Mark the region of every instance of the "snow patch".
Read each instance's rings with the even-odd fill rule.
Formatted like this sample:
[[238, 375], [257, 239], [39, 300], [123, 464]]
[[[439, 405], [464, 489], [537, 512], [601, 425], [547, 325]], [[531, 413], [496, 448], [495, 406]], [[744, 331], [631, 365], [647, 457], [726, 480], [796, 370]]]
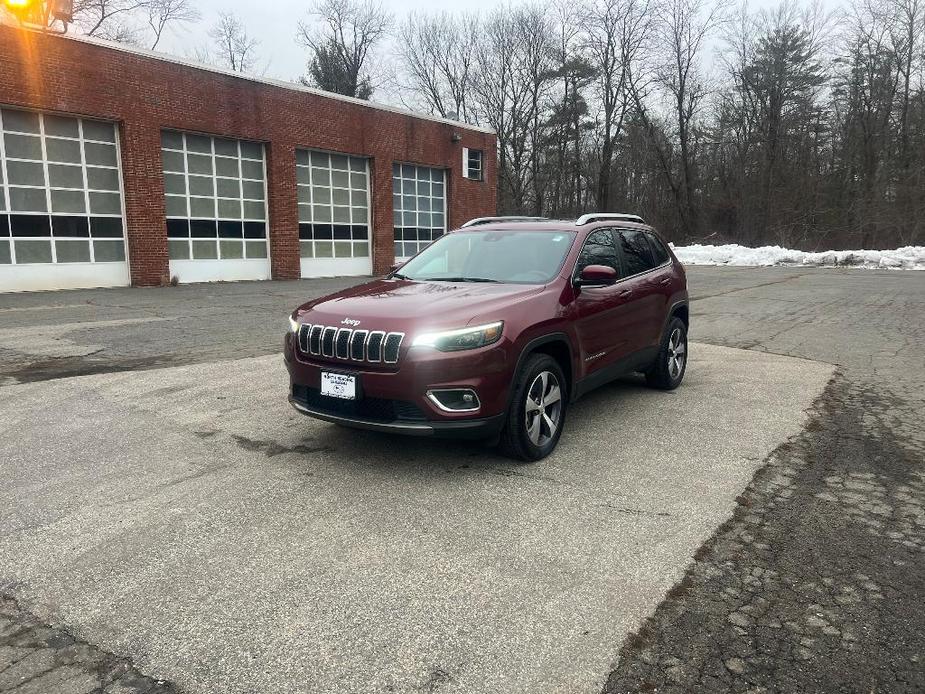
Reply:
[[859, 250], [807, 252], [772, 246], [753, 248], [736, 244], [675, 246], [671, 246], [681, 263], [692, 265], [773, 266], [807, 266], [877, 268], [925, 270], [925, 246], [908, 246], [886, 251]]

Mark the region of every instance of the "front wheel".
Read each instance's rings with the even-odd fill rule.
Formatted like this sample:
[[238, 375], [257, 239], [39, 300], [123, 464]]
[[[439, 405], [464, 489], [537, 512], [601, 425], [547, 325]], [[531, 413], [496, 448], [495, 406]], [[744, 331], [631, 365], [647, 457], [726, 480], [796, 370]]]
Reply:
[[688, 343], [687, 338], [687, 327], [680, 318], [674, 317], [669, 322], [661, 343], [657, 358], [653, 365], [645, 374], [647, 382], [650, 386], [664, 390], [672, 390], [678, 387], [683, 379], [686, 368]]
[[567, 407], [567, 390], [565, 377], [558, 363], [550, 356], [543, 354], [533, 354], [525, 361], [517, 375], [507, 420], [500, 439], [500, 449], [505, 455], [525, 461], [537, 461], [549, 455], [557, 444], [564, 424]]

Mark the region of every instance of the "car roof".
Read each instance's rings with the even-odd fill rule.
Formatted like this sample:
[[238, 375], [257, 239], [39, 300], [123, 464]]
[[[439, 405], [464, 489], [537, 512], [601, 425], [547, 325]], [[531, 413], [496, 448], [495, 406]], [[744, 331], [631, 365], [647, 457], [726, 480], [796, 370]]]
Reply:
[[557, 220], [501, 221], [481, 223], [475, 226], [460, 228], [452, 232], [491, 231], [501, 231], [522, 230], [560, 232], [566, 231], [573, 232], [604, 227], [609, 228], [615, 226], [640, 229], [650, 231], [654, 231], [652, 227], [646, 224], [625, 220], [604, 219], [596, 221], [592, 221], [582, 225], [576, 225], [575, 220]]

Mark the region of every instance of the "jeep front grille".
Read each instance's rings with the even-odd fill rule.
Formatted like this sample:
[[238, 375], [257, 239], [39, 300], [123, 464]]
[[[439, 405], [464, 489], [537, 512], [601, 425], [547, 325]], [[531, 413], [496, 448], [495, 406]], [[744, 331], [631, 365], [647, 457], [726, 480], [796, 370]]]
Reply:
[[405, 333], [362, 330], [329, 326], [302, 324], [299, 329], [298, 338], [299, 350], [304, 354], [346, 361], [394, 364], [399, 361], [400, 348]]

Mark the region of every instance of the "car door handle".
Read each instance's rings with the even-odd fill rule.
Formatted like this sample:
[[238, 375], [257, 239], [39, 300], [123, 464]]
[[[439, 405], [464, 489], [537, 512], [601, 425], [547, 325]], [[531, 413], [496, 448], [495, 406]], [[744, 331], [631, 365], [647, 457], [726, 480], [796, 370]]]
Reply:
[[628, 297], [632, 295], [634, 292], [630, 289], [625, 289], [621, 291], [620, 290], [619, 295], [621, 297]]
[[668, 286], [671, 282], [671, 278], [662, 278], [659, 283], [664, 286]]

